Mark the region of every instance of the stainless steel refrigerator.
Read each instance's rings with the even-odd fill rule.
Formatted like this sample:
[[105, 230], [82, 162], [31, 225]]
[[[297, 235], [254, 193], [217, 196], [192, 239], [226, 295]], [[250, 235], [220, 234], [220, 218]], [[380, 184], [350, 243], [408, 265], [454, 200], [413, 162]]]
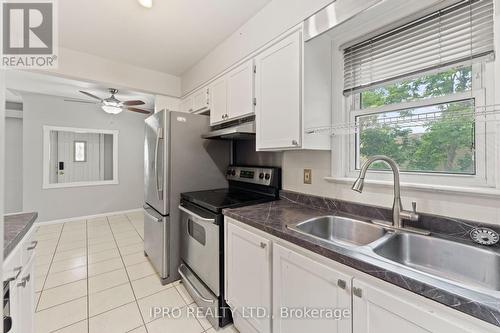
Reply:
[[225, 176], [225, 172], [229, 163], [230, 147], [228, 142], [201, 139], [201, 135], [209, 131], [209, 116], [169, 111], [161, 111], [145, 119], [145, 162], [144, 166], [145, 176], [144, 233], [144, 251], [159, 275], [163, 284], [167, 284], [180, 278], [177, 271], [180, 263], [180, 214], [178, 209], [180, 202], [180, 193], [191, 191], [225, 187], [227, 183]]

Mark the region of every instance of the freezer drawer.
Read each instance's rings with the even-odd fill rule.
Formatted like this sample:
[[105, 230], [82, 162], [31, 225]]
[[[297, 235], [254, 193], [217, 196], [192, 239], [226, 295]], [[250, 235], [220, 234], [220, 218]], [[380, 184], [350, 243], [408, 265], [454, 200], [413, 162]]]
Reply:
[[170, 224], [170, 217], [161, 215], [149, 206], [145, 205], [144, 208], [144, 249], [151, 263], [159, 274], [161, 279], [165, 279], [169, 277], [170, 274], [169, 269], [170, 255], [169, 246]]

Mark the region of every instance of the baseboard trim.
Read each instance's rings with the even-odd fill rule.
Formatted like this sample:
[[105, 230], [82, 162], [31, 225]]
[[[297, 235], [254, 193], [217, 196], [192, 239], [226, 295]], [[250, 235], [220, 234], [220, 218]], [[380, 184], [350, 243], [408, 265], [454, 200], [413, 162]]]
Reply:
[[37, 221], [39, 222], [35, 222], [35, 226], [36, 226], [65, 223], [71, 222], [75, 222], [83, 220], [103, 217], [111, 215], [115, 215], [124, 214], [142, 211], [144, 209], [140, 208], [136, 208], [136, 209], [127, 210], [110, 212], [92, 215], [83, 216], [67, 218], [63, 219], [54, 220], [43, 222]]

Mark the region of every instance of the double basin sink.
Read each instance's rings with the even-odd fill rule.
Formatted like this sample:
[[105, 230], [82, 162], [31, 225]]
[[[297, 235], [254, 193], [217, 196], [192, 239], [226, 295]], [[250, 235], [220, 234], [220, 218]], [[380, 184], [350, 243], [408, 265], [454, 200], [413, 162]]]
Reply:
[[323, 216], [292, 225], [288, 225], [288, 229], [347, 248], [358, 250], [375, 258], [390, 262], [467, 288], [484, 291], [500, 291], [500, 254], [486, 249], [438, 238], [403, 232], [389, 232], [381, 226], [349, 218], [337, 216]]

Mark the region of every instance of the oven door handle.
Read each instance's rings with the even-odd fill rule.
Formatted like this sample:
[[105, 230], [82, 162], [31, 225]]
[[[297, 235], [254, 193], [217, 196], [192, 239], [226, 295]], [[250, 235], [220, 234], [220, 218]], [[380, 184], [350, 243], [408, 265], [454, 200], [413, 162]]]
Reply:
[[204, 222], [211, 223], [211, 224], [215, 223], [215, 219], [213, 219], [205, 218], [195, 213], [180, 205], [177, 207], [182, 211], [194, 217], [199, 220], [203, 221]]
[[182, 272], [182, 268], [186, 266], [183, 264], [181, 264], [178, 269], [178, 272], [182, 278], [188, 285], [193, 291], [197, 297], [201, 299], [204, 302], [212, 304], [214, 303], [214, 300], [205, 298], [201, 294], [195, 287], [187, 278], [185, 274]]

